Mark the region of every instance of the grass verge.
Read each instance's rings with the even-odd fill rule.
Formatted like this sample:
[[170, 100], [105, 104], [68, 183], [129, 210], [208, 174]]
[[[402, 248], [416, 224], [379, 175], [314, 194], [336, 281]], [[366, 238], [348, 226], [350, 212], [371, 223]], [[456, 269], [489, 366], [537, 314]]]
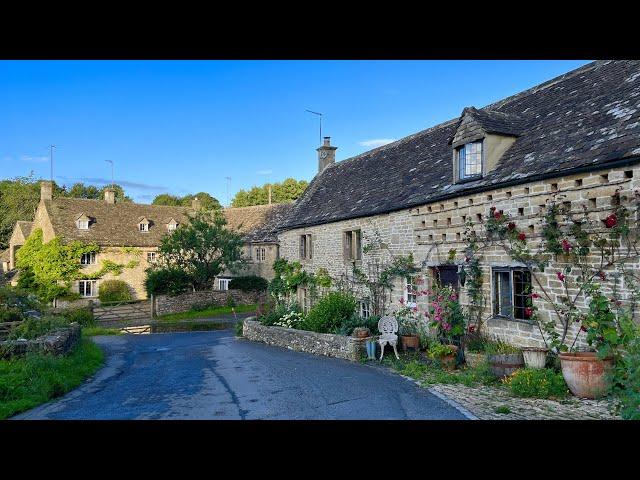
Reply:
[[257, 304], [252, 304], [248, 305], [239, 305], [235, 307], [220, 306], [212, 307], [202, 310], [194, 310], [161, 316], [156, 319], [161, 322], [168, 321], [191, 319], [200, 319], [233, 314], [232, 308], [234, 308], [236, 313], [240, 313], [255, 312], [257, 308]]
[[121, 335], [122, 333], [120, 329], [114, 328], [107, 328], [99, 326], [86, 326], [88, 327], [83, 327], [82, 331], [82, 335], [86, 337], [101, 335]]
[[56, 356], [39, 353], [29, 353], [25, 357], [4, 360], [0, 360], [0, 419], [4, 419], [16, 414], [32, 408], [62, 395], [78, 386], [87, 378], [96, 372], [103, 363], [104, 357], [102, 350], [90, 340], [83, 338], [70, 354], [63, 356]]

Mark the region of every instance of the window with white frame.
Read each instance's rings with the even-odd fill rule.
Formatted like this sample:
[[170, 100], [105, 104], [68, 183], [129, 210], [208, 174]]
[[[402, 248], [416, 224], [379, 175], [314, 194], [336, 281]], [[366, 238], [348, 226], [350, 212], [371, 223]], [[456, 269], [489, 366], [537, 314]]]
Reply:
[[219, 278], [218, 281], [218, 290], [229, 290], [229, 284], [231, 279], [225, 278]]
[[256, 247], [255, 250], [255, 260], [258, 262], [264, 262], [266, 259], [266, 248], [264, 247]]
[[177, 228], [177, 223], [172, 222], [168, 224], [167, 223], [167, 228], [169, 232], [175, 231]]
[[418, 287], [416, 283], [416, 276], [410, 276], [405, 278], [405, 283], [404, 296], [405, 304], [410, 307], [414, 307], [417, 306], [417, 295]]
[[501, 267], [492, 269], [493, 309], [493, 315], [521, 320], [527, 320], [529, 319], [525, 312], [527, 305], [527, 297], [531, 291], [531, 273], [528, 269], [520, 267]]
[[154, 263], [157, 259], [157, 253], [155, 252], [147, 252], [147, 262], [150, 263]]
[[361, 318], [369, 318], [370, 316], [370, 305], [369, 298], [364, 298], [359, 301], [359, 312]]
[[478, 141], [474, 142], [468, 143], [456, 149], [456, 153], [458, 165], [459, 179], [461, 180], [478, 177], [482, 175], [482, 141]]
[[78, 280], [78, 292], [80, 296], [85, 298], [89, 297], [93, 297], [97, 296], [97, 280]]
[[144, 222], [140, 222], [142, 223], [139, 223], [139, 231], [144, 232], [148, 232], [149, 228], [149, 223]]
[[95, 264], [96, 262], [96, 253], [94, 252], [88, 252], [90, 253], [85, 253], [81, 255], [80, 263], [83, 265], [88, 265]]
[[77, 227], [78, 229], [83, 230], [87, 230], [89, 227], [89, 220], [87, 219], [79, 219], [76, 221]]

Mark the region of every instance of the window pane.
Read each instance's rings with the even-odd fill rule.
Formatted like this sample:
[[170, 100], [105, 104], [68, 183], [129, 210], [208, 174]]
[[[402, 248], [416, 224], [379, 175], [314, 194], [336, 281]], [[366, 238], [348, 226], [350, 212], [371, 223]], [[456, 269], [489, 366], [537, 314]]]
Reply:
[[499, 271], [494, 273], [494, 314], [512, 317], [512, 295], [510, 281], [510, 271]]
[[524, 310], [526, 306], [527, 295], [531, 292], [531, 275], [529, 271], [525, 270], [514, 270], [513, 274], [514, 290], [514, 318], [519, 319], [527, 319]]

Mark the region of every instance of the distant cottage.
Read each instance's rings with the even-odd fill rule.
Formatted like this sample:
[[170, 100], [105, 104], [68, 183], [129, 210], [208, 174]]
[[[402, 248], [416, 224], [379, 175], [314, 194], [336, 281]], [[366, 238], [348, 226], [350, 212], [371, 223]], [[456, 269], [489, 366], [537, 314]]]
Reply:
[[[52, 182], [42, 181], [41, 186], [41, 197], [33, 222], [17, 221], [9, 243], [9, 249], [2, 253], [2, 267], [4, 271], [13, 271], [16, 266], [16, 254], [34, 231], [42, 230], [42, 240], [46, 243], [58, 236], [64, 243], [75, 241], [98, 244], [100, 252], [82, 255], [77, 261], [82, 265], [82, 274], [91, 274], [101, 270], [104, 261], [108, 261], [127, 266], [119, 274], [108, 272], [98, 279], [76, 280], [71, 288], [83, 298], [96, 298], [100, 281], [114, 279], [125, 281], [130, 286], [134, 299], [143, 299], [147, 296], [144, 288], [145, 270], [157, 260], [157, 251], [163, 236], [169, 234], [181, 225], [189, 221], [189, 217], [200, 207], [199, 201], [194, 199], [191, 207], [159, 206], [115, 201], [115, 190], [105, 189], [104, 200], [79, 199], [62, 197], [53, 198]], [[276, 225], [281, 215], [289, 207], [282, 205], [267, 205], [255, 207], [223, 209], [229, 228], [242, 234], [245, 239], [244, 254], [250, 260], [242, 274], [254, 273], [268, 277], [272, 274], [271, 265], [278, 254]], [[227, 274], [216, 280], [216, 287], [227, 290], [229, 282], [233, 275]]]
[[[563, 206], [577, 212], [585, 208], [602, 219], [610, 212], [616, 189], [632, 191], [640, 186], [640, 61], [598, 61], [483, 108], [466, 107], [457, 118], [354, 157], [335, 163], [335, 148], [327, 136], [318, 151], [318, 173], [284, 221], [279, 239], [282, 258], [300, 261], [310, 273], [325, 268], [333, 278], [349, 278], [354, 264], [367, 273], [393, 255], [411, 255], [428, 279], [426, 286], [416, 287], [413, 277], [398, 279], [390, 295], [390, 310], [396, 309], [401, 301], [410, 305], [430, 300], [414, 296], [416, 289], [428, 288], [437, 276], [460, 291], [462, 304], [469, 304], [459, 274], [465, 255], [464, 230], [482, 225], [491, 206], [510, 214], [527, 233], [528, 241], [540, 242], [541, 234], [539, 221], [551, 196], [563, 194]], [[484, 314], [490, 331], [515, 344], [533, 346], [542, 342], [537, 330], [525, 315], [526, 292], [531, 288], [531, 274], [504, 254], [493, 252], [482, 265], [484, 294], [488, 300]], [[310, 291], [299, 287], [298, 298], [305, 311], [311, 306]], [[366, 317], [370, 312], [370, 298], [360, 297], [360, 313]], [[549, 272], [548, 287], [563, 292], [553, 272]], [[379, 248], [369, 252], [364, 246], [375, 243]]]

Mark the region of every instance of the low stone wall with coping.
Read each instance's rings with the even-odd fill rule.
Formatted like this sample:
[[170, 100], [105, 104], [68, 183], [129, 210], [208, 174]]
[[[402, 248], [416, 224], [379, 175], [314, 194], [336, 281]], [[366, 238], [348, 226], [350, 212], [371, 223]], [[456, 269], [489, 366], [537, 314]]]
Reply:
[[247, 305], [261, 303], [266, 303], [267, 299], [266, 292], [246, 292], [239, 290], [212, 290], [208, 291], [189, 292], [174, 296], [168, 295], [153, 295], [153, 308], [154, 316], [158, 316], [189, 311], [194, 307], [206, 307], [214, 305], [223, 306], [227, 305], [228, 297], [232, 297], [236, 305]]
[[358, 361], [365, 352], [364, 344], [366, 340], [342, 335], [326, 334], [275, 326], [265, 326], [255, 320], [248, 319], [243, 321], [243, 337], [249, 340], [261, 342], [272, 345], [313, 354], [345, 359], [352, 361]]
[[32, 340], [20, 339], [11, 341], [11, 340], [0, 342], [0, 357], [13, 357], [22, 356], [30, 351], [48, 353], [56, 355], [64, 355], [77, 345], [81, 337], [81, 328], [79, 324], [74, 322], [65, 328], [58, 329], [47, 334]]

